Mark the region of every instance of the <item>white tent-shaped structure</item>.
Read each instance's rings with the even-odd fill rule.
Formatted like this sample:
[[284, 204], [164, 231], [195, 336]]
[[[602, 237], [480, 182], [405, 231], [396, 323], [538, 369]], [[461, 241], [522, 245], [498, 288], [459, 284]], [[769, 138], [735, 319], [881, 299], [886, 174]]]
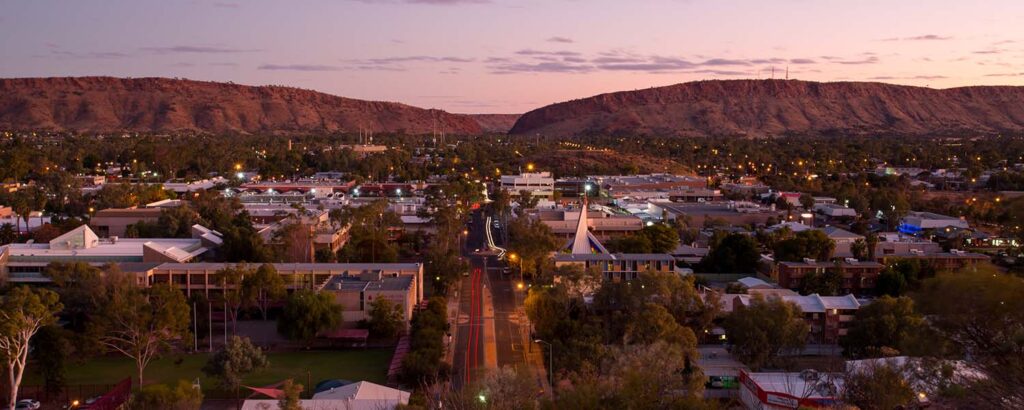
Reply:
[[588, 217], [589, 207], [586, 197], [584, 197], [579, 219], [574, 236], [566, 246], [569, 253], [575, 255], [598, 254], [605, 254], [609, 253], [607, 250], [593, 234], [589, 229], [588, 222]]

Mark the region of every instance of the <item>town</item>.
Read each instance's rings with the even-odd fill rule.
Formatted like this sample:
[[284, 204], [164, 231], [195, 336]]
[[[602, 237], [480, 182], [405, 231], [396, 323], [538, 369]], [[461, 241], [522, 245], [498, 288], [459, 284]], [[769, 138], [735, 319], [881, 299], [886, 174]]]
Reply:
[[262, 409], [290, 403], [309, 409], [390, 408], [830, 408], [840, 403], [863, 408], [1004, 407], [1022, 403], [1019, 334], [1024, 318], [1020, 225], [1024, 216], [1024, 137], [905, 139], [898, 137], [791, 137], [766, 139], [467, 136], [354, 135], [236, 136], [230, 146], [209, 135], [0, 133], [0, 271], [4, 292], [0, 344], [12, 376], [3, 390], [17, 408], [222, 408]]

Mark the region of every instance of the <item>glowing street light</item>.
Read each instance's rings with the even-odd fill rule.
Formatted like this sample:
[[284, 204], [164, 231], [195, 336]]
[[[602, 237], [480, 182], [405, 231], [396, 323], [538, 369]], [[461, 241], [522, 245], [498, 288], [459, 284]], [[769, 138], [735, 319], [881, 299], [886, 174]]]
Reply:
[[527, 166], [527, 170], [532, 172], [534, 169], [535, 168], [534, 164], [530, 163], [528, 163]]

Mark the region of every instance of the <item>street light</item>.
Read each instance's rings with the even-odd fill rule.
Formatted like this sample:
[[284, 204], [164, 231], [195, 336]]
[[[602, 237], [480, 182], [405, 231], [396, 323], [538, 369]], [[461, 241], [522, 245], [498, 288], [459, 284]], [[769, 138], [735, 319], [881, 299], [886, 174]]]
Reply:
[[552, 344], [541, 339], [535, 339], [534, 342], [537, 343], [542, 343], [548, 346], [549, 350], [549, 364], [548, 368], [549, 384], [549, 388], [553, 393], [553, 346]]

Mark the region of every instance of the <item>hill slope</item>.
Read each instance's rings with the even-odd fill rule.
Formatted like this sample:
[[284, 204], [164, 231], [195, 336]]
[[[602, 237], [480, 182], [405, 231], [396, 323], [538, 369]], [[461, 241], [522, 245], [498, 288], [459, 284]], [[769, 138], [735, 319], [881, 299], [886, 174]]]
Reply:
[[65, 77], [61, 78], [34, 78], [0, 79], [0, 129], [37, 130], [72, 130], [92, 132], [130, 131], [151, 132], [172, 132], [187, 131], [227, 133], [286, 132], [357, 132], [362, 129], [374, 132], [403, 132], [413, 134], [429, 134], [435, 127], [456, 134], [477, 134], [482, 132], [480, 125], [470, 116], [451, 114], [440, 110], [424, 109], [398, 103], [366, 101], [340, 97], [302, 89], [273, 86], [252, 86], [160, 78]]
[[483, 131], [493, 133], [507, 133], [513, 126], [520, 115], [518, 114], [469, 114], [481, 127]]
[[555, 136], [609, 134], [621, 134], [703, 136], [721, 135], [740, 136], [835, 134], [939, 135], [959, 132], [978, 133], [1024, 132], [1024, 87], [995, 86], [936, 89], [875, 83], [844, 82], [824, 83], [789, 80], [731, 80], [693, 82], [642, 90], [612, 93], [550, 105], [523, 114], [509, 133], [516, 134], [535, 134]]

